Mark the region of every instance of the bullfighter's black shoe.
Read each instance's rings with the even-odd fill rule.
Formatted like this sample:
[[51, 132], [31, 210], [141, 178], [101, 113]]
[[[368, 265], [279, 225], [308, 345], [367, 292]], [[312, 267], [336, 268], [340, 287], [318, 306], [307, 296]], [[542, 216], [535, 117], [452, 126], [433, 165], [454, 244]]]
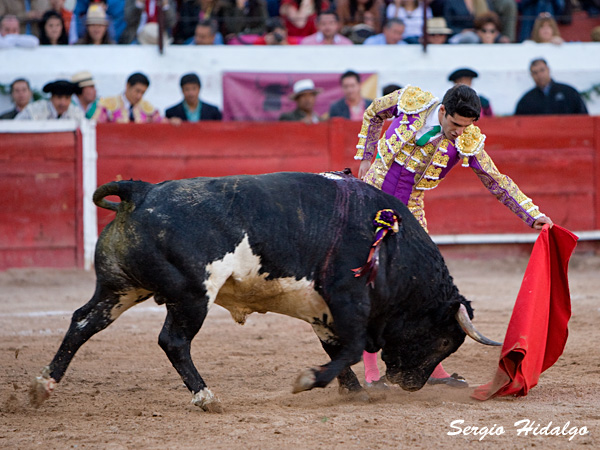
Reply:
[[434, 385], [440, 384], [444, 384], [451, 387], [458, 388], [465, 388], [470, 387], [465, 378], [461, 376], [454, 372], [450, 377], [441, 378], [437, 378], [431, 377], [428, 379], [427, 384]]

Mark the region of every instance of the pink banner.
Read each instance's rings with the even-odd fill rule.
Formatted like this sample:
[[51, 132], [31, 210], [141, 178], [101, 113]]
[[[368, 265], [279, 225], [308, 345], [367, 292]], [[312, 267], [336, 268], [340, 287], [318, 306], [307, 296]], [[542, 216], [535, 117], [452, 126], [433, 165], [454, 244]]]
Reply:
[[[315, 112], [320, 115], [328, 113], [331, 104], [342, 98], [343, 94], [340, 82], [341, 73], [326, 74], [294, 73], [266, 73], [226, 72], [223, 76], [223, 119], [229, 121], [233, 120], [250, 121], [269, 121], [278, 120], [282, 113], [292, 111], [296, 108], [296, 104], [290, 97], [295, 82], [302, 79], [312, 79], [316, 87], [323, 91], [316, 98]], [[361, 74], [362, 91], [364, 97], [373, 98], [376, 94], [377, 79], [373, 73]], [[364, 88], [368, 88], [366, 94]]]

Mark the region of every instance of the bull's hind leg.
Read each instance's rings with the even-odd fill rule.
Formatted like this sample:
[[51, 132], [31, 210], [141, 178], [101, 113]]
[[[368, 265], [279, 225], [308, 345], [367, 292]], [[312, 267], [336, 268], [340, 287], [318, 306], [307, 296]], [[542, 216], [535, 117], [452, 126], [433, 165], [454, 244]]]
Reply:
[[71, 361], [81, 346], [94, 335], [105, 328], [118, 318], [120, 314], [133, 305], [142, 301], [151, 296], [150, 292], [133, 288], [122, 290], [118, 292], [97, 284], [95, 293], [88, 303], [74, 312], [69, 329], [51, 363], [43, 369], [41, 375], [34, 379], [30, 391], [30, 402], [37, 407], [50, 396], [57, 383], [61, 381]]
[[192, 403], [206, 411], [213, 412], [222, 412], [221, 404], [217, 397], [210, 391], [194, 365], [190, 353], [191, 341], [197, 333], [202, 325], [207, 313], [207, 302], [199, 301], [195, 295], [189, 302], [182, 299], [176, 303], [167, 303], [167, 317], [159, 337], [159, 344], [166, 354], [188, 388], [193, 394]]

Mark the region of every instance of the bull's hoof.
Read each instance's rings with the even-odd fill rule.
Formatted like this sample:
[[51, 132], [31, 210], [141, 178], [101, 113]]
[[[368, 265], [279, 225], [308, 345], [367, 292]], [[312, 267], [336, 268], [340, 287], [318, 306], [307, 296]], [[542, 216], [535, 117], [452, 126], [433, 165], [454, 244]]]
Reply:
[[29, 396], [30, 404], [36, 408], [38, 408], [43, 402], [49, 398], [56, 386], [56, 381], [47, 375], [45, 369], [42, 374], [34, 379], [30, 385]]
[[222, 413], [223, 411], [220, 400], [207, 388], [204, 389], [196, 393], [193, 397], [191, 402], [192, 404], [201, 408], [206, 412], [215, 413]]
[[295, 382], [293, 388], [293, 394], [297, 393], [312, 389], [316, 381], [316, 377], [314, 369], [305, 369], [300, 373]]

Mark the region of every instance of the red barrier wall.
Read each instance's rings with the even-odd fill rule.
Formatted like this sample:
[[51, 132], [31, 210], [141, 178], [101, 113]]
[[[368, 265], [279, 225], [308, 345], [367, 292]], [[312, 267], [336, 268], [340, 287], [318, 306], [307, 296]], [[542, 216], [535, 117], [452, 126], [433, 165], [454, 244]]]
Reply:
[[[244, 173], [253, 174], [278, 171], [297, 171], [318, 172], [349, 167], [357, 174], [358, 162], [353, 160], [360, 123], [336, 119], [323, 124], [309, 125], [298, 123], [210, 123], [187, 124], [177, 127], [168, 124], [146, 125], [99, 124], [97, 128], [98, 184], [120, 179], [142, 179], [151, 182], [197, 176], [219, 176]], [[73, 132], [0, 134], [0, 268], [32, 266], [81, 267], [83, 262], [81, 155], [81, 135]], [[556, 223], [575, 231], [600, 230], [600, 117], [512, 117], [481, 120], [480, 126], [487, 136], [486, 148], [501, 171], [511, 176]], [[470, 170], [459, 166], [455, 168], [439, 188], [426, 194], [427, 215], [431, 234], [526, 233], [529, 229], [489, 194]], [[99, 208], [99, 229], [103, 228], [115, 214]]]
[[61, 267], [83, 267], [83, 244], [81, 200], [81, 144], [80, 133], [71, 132], [46, 133], [0, 134], [0, 229], [0, 270], [12, 267], [44, 266]]
[[[218, 176], [244, 173], [253, 174], [277, 171], [302, 171], [317, 172], [351, 167], [357, 174], [358, 163], [353, 160], [360, 123], [337, 119], [315, 125], [292, 123], [217, 123], [184, 124], [180, 128], [169, 125], [131, 125], [99, 124], [97, 129], [98, 143], [98, 185], [116, 179], [142, 179], [153, 182], [169, 179], [199, 176]], [[600, 117], [549, 116], [543, 117], [511, 117], [480, 120], [479, 125], [487, 136], [486, 149], [500, 170], [510, 176], [555, 222], [572, 230], [600, 229], [600, 201], [597, 194], [600, 183]], [[457, 166], [438, 188], [426, 194], [427, 215], [430, 233], [437, 234], [525, 233], [531, 231], [506, 208], [490, 195], [470, 169]], [[100, 211], [98, 227], [103, 228], [114, 215], [106, 211]]]

